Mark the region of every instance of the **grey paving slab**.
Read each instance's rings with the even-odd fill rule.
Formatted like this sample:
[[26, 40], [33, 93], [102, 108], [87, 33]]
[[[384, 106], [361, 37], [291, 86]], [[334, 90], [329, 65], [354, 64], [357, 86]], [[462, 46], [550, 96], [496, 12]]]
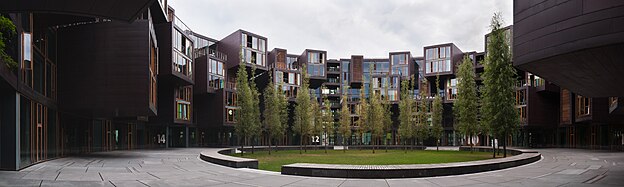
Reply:
[[342, 187], [376, 187], [389, 186], [386, 180], [384, 179], [347, 179], [339, 186]]
[[87, 187], [85, 186], [92, 187], [114, 187], [110, 182], [106, 181], [107, 182], [101, 181], [97, 182], [81, 181], [46, 181], [44, 180], [41, 184], [42, 187]]
[[0, 186], [139, 186], [289, 186], [306, 187], [355, 186], [359, 187], [372, 186], [529, 186], [624, 186], [624, 153], [586, 150], [578, 149], [537, 149], [543, 156], [542, 160], [532, 164], [496, 171], [472, 174], [431, 178], [403, 179], [350, 179], [285, 176], [278, 173], [249, 169], [238, 169], [230, 168], [205, 162], [198, 158], [198, 154], [207, 149], [193, 148], [183, 149], [144, 150], [103, 152], [79, 157], [71, 157], [61, 158], [37, 164], [20, 171], [0, 171]]
[[101, 175], [100, 177], [100, 173], [92, 173], [94, 172], [87, 173], [83, 173], [79, 174], [72, 172], [61, 172], [56, 179], [58, 181], [88, 181], [99, 182], [103, 181]]
[[345, 180], [346, 179], [326, 178], [306, 178], [304, 179], [284, 186], [297, 187], [336, 187], [341, 185]]
[[448, 177], [437, 177], [428, 179], [427, 180], [439, 186], [456, 186], [471, 185], [483, 183], [479, 181], [467, 179], [466, 178]]

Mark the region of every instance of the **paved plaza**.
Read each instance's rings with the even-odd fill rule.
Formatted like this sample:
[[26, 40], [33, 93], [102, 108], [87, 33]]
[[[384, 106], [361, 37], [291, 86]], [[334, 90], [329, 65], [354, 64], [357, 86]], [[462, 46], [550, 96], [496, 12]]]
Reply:
[[343, 187], [354, 186], [360, 187], [373, 186], [620, 186], [624, 185], [624, 152], [612, 152], [577, 149], [537, 149], [544, 156], [540, 161], [527, 165], [503, 170], [472, 174], [440, 177], [405, 179], [345, 179], [286, 176], [279, 173], [250, 169], [236, 169], [204, 162], [198, 158], [199, 153], [208, 148], [190, 148], [184, 149], [149, 150], [119, 151], [96, 153], [90, 155], [61, 158], [38, 164], [19, 171], [0, 171], [0, 186], [312, 186], [316, 187], [329, 186], [339, 186]]

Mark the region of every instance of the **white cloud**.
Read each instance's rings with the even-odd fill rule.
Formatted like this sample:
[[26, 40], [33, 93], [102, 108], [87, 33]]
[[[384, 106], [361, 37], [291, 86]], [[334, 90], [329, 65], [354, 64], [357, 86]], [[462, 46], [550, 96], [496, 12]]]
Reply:
[[267, 37], [270, 50], [276, 47], [287, 49], [290, 54], [301, 54], [305, 48], [327, 50], [329, 58], [347, 58], [356, 54], [363, 55], [367, 58], [383, 58], [388, 56], [388, 52], [397, 51], [411, 51], [414, 56], [422, 56], [424, 46], [453, 42], [465, 52], [470, 51], [484, 51], [484, 36], [488, 31], [488, 26], [494, 12], [502, 12], [505, 24], [512, 24], [512, 0], [429, 0], [425, 1], [391, 0], [365, 0], [361, 1], [341, 0], [320, 0], [314, 1], [292, 0], [263, 0], [259, 1], [243, 0], [171, 0], [170, 4], [176, 11], [176, 15], [186, 23], [194, 31], [218, 40], [241, 28], [245, 30]]

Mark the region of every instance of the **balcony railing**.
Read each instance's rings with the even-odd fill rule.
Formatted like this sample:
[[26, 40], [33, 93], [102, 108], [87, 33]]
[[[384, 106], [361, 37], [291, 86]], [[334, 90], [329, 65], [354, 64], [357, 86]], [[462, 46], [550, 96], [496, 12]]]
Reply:
[[236, 89], [236, 83], [234, 82], [226, 82], [226, 84], [225, 84], [227, 89], [237, 90]]
[[176, 16], [175, 15], [173, 21], [172, 19], [173, 24], [183, 31], [189, 33], [187, 32], [192, 31], [189, 27]]
[[519, 88], [526, 87], [530, 86], [527, 82], [526, 80], [518, 80], [516, 83], [516, 87]]
[[330, 72], [340, 72], [340, 67], [327, 67], [327, 71]]
[[226, 60], [227, 62], [227, 56], [226, 54], [210, 48], [206, 47], [202, 47], [202, 48], [196, 50], [194, 55], [196, 58], [208, 55], [219, 59], [225, 62]]
[[208, 86], [213, 89], [220, 89], [224, 88], [224, 83], [225, 81], [220, 79], [218, 80], [213, 80], [209, 81]]
[[332, 83], [340, 83], [339, 79], [335, 78], [329, 78], [328, 77], [327, 82]]

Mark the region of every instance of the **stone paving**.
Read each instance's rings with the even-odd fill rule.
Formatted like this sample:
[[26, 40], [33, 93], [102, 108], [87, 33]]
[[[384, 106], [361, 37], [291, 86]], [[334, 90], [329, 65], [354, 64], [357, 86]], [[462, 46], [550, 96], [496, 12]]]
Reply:
[[61, 158], [38, 164], [19, 171], [0, 171], [0, 186], [303, 186], [325, 187], [336, 186], [346, 187], [351, 186], [363, 187], [370, 186], [624, 186], [624, 152], [611, 152], [576, 149], [538, 149], [543, 156], [542, 160], [531, 164], [502, 170], [473, 174], [440, 177], [405, 179], [346, 179], [287, 176], [278, 173], [251, 169], [236, 169], [204, 162], [198, 158], [199, 152], [207, 150], [198, 148], [182, 149], [117, 151], [90, 154], [85, 156]]

